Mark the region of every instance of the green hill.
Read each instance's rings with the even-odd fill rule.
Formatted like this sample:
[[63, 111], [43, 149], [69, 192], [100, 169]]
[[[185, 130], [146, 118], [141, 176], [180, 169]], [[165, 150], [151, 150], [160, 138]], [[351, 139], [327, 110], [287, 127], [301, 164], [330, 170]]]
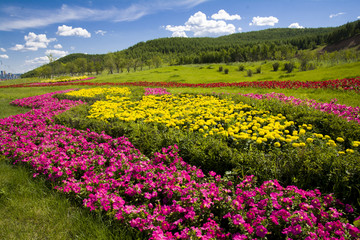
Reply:
[[162, 62], [172, 65], [205, 63], [236, 62], [244, 62], [264, 60], [279, 60], [290, 59], [297, 56], [299, 50], [311, 50], [315, 49], [319, 46], [325, 46], [339, 42], [360, 34], [360, 20], [337, 27], [325, 28], [308, 28], [302, 29], [276, 28], [243, 33], [239, 33], [213, 38], [206, 37], [202, 38], [161, 38], [138, 43], [127, 49], [113, 53], [92, 55], [76, 53], [68, 55], [55, 61], [23, 74], [22, 77], [27, 77], [56, 75], [91, 72], [99, 73], [106, 69], [110, 72], [134, 69], [135, 71], [144, 66], [159, 66]]

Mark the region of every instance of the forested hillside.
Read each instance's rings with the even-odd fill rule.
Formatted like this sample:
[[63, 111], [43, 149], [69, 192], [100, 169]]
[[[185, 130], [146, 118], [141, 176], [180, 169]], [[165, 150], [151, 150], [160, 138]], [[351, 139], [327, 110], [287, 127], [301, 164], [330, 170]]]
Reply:
[[296, 57], [300, 57], [304, 55], [304, 50], [310, 51], [322, 46], [333, 44], [338, 42], [360, 34], [360, 20], [334, 28], [309, 28], [301, 29], [277, 28], [251, 32], [233, 34], [216, 38], [162, 38], [139, 43], [125, 50], [112, 53], [95, 55], [79, 54], [71, 54], [22, 75], [22, 77], [47, 77], [53, 75], [93, 73], [99, 74], [106, 69], [109, 73], [128, 71], [136, 71], [145, 67], [158, 67], [163, 63], [172, 65], [181, 64], [244, 62], [264, 60], [289, 60]]

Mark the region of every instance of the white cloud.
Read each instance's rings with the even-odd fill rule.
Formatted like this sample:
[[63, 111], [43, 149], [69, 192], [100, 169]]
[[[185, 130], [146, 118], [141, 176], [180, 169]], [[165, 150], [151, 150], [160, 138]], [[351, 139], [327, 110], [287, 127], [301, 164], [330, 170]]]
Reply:
[[75, 48], [76, 47], [72, 46], [71, 45], [70, 50], [74, 51], [72, 50], [75, 50]]
[[360, 16], [358, 16], [357, 19], [360, 19]]
[[233, 15], [231, 15], [228, 13], [223, 9], [222, 9], [218, 11], [218, 13], [212, 15], [211, 18], [217, 20], [241, 20], [241, 16], [237, 14]]
[[331, 18], [332, 18], [345, 14], [345, 12], [339, 12], [341, 13], [332, 14], [328, 17]]
[[188, 37], [186, 33], [184, 32], [186, 31], [179, 31], [177, 32], [173, 32], [172, 37], [183, 37], [187, 38]]
[[185, 37], [187, 36], [185, 32], [188, 31], [193, 33], [195, 37], [212, 36], [225, 35], [235, 33], [235, 26], [232, 24], [228, 24], [224, 21], [208, 20], [205, 14], [200, 11], [190, 17], [186, 23], [182, 26], [175, 26], [167, 25], [165, 29], [174, 33], [171, 36], [176, 37], [180, 36]]
[[[76, 20], [99, 21], [106, 20], [118, 22], [127, 21], [133, 21], [147, 15], [161, 11], [165, 11], [182, 8], [189, 9], [209, 0], [159, 0], [155, 1], [149, 0], [145, 0], [140, 3], [133, 3], [127, 7], [122, 9], [114, 7], [106, 9], [98, 9], [75, 6], [62, 5], [62, 7], [58, 9], [48, 9], [40, 10], [27, 8], [27, 9], [16, 7], [9, 7], [1, 8], [0, 11], [4, 14], [0, 14], [0, 31], [8, 31], [32, 28], [44, 27], [53, 24], [61, 23], [62, 24], [71, 21]], [[21, 14], [16, 14], [21, 12]]]
[[296, 22], [291, 24], [287, 27], [290, 28], [296, 28], [301, 29], [305, 27], [298, 25], [300, 24]]
[[51, 54], [54, 57], [63, 57], [69, 54], [67, 51], [57, 50], [46, 50], [45, 54], [47, 55], [47, 56]]
[[277, 23], [279, 22], [278, 18], [272, 16], [266, 17], [262, 17], [256, 16], [258, 17], [253, 17], [252, 22], [248, 25], [253, 26], [273, 26]]
[[7, 51], [3, 48], [0, 48], [0, 51], [5, 52]]
[[25, 46], [21, 44], [16, 44], [15, 46], [10, 48], [10, 50], [19, 51], [19, 50], [23, 50]]
[[7, 59], [9, 58], [9, 56], [5, 54], [1, 55], [0, 54], [0, 58]]
[[103, 36], [107, 33], [107, 31], [99, 30], [95, 31], [96, 34], [99, 34]]
[[63, 26], [58, 26], [58, 30], [56, 34], [60, 36], [77, 36], [86, 38], [90, 38], [91, 36], [91, 35], [86, 29], [80, 28], [72, 28], [72, 26], [61, 25]]
[[188, 37], [186, 33], [184, 32], [186, 31], [190, 31], [191, 29], [189, 27], [185, 26], [175, 26], [167, 25], [165, 29], [169, 31], [173, 32], [172, 35], [172, 37]]
[[32, 32], [29, 32], [28, 35], [26, 35], [24, 36], [25, 44], [17, 44], [13, 47], [9, 48], [12, 50], [18, 51], [22, 50], [27, 51], [25, 50], [32, 51], [36, 51], [40, 48], [47, 48], [48, 44], [51, 42], [56, 40], [56, 38], [52, 38], [48, 39], [46, 35], [47, 34], [38, 34], [38, 35]]
[[240, 27], [238, 27], [238, 31], [241, 32], [242, 30], [242, 28]]
[[56, 44], [55, 46], [54, 44], [54, 48], [58, 49], [62, 49], [63, 48], [61, 44]]
[[42, 65], [48, 63], [49, 63], [49, 58], [46, 56], [42, 57], [38, 57], [30, 60], [27, 60], [24, 62], [28, 65], [38, 65], [36, 66]]

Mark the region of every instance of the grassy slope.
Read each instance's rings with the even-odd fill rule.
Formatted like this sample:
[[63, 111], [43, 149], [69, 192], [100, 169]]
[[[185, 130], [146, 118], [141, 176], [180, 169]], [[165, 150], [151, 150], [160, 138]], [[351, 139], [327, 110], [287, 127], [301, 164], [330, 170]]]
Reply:
[[[273, 62], [269, 62], [265, 63], [261, 62], [243, 64], [246, 70], [244, 71], [238, 71], [239, 64], [226, 65], [216, 64], [172, 66], [155, 69], [146, 70], [134, 72], [109, 75], [107, 74], [103, 74], [91, 81], [96, 82], [132, 82], [136, 81], [159, 82], [201, 83], [226, 82], [236, 82], [276, 80], [288, 80], [311, 81], [317, 81], [360, 76], [360, 62], [336, 65], [331, 67], [320, 67], [316, 70], [299, 72], [296, 68], [292, 73], [288, 74], [284, 71], [280, 70], [285, 62], [281, 63], [279, 71], [275, 72], [273, 71], [272, 66]], [[229, 69], [229, 75], [218, 71], [219, 65]], [[254, 73], [252, 77], [247, 77], [247, 69], [251, 69]], [[262, 73], [258, 74], [255, 74], [255, 69], [261, 66]], [[208, 69], [209, 65], [214, 69]]]

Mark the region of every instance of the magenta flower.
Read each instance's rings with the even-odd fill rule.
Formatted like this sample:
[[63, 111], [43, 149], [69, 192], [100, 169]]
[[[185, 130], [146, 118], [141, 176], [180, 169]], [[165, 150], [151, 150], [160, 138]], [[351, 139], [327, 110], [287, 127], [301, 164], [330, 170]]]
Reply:
[[268, 231], [263, 225], [258, 225], [256, 228], [256, 234], [257, 236], [262, 238], [265, 237]]
[[232, 219], [234, 224], [237, 225], [244, 224], [245, 222], [243, 218], [240, 214], [237, 214], [233, 216]]

